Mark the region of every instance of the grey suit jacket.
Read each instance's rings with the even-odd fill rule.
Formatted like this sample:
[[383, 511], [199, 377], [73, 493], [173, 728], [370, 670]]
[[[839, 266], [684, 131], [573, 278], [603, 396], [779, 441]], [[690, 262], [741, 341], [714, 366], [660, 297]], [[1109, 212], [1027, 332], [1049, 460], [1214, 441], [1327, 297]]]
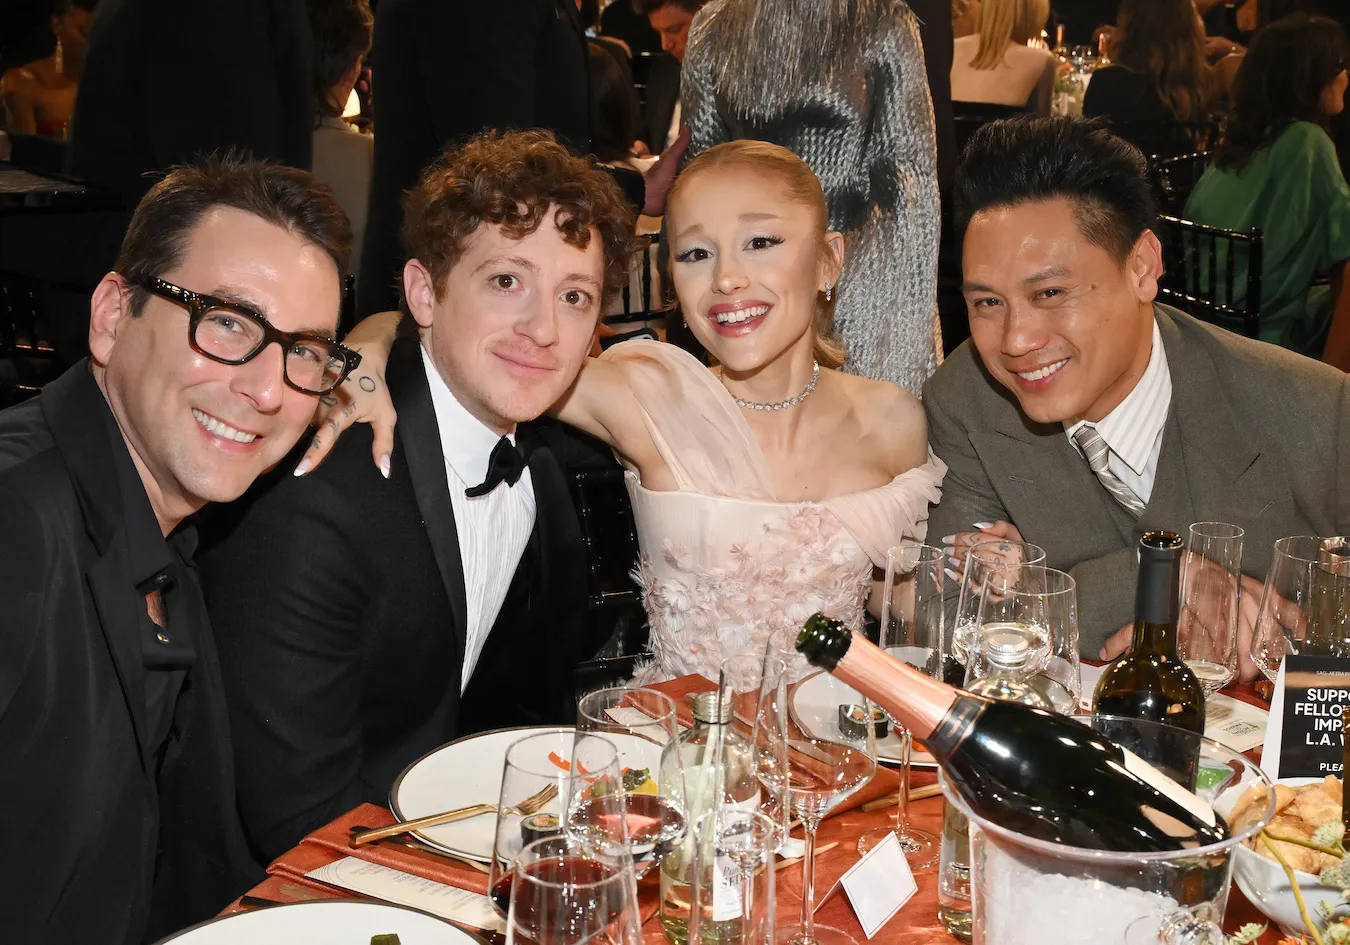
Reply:
[[1072, 573], [1077, 583], [1081, 652], [1095, 658], [1105, 638], [1133, 619], [1137, 537], [1143, 530], [1165, 528], [1184, 535], [1194, 521], [1224, 521], [1245, 528], [1243, 571], [1263, 581], [1276, 539], [1294, 534], [1343, 535], [1350, 531], [1350, 388], [1345, 373], [1271, 345], [1252, 341], [1207, 325], [1163, 304], [1154, 307], [1174, 388], [1151, 498], [1139, 520], [1132, 519], [1105, 490], [1070, 443], [1061, 425], [1038, 425], [1022, 413], [1015, 397], [988, 374], [970, 340], [950, 356], [923, 388], [932, 449], [948, 464], [941, 503], [932, 509], [928, 530], [934, 542], [982, 521], [1010, 520], [1027, 540], [1046, 548], [1048, 565]]

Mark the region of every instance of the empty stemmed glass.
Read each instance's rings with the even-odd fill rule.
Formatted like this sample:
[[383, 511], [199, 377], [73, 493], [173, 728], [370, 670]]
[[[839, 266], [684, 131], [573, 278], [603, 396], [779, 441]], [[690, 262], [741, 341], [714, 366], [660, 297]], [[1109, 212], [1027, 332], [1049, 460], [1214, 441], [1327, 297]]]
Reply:
[[[805, 837], [805, 849], [802, 862], [802, 907], [800, 923], [777, 929], [776, 941], [785, 945], [857, 945], [851, 935], [840, 930], [814, 924], [816, 832], [823, 817], [835, 803], [867, 782], [876, 771], [876, 742], [874, 725], [863, 723], [858, 734], [847, 733], [836, 725], [832, 729], [820, 724], [809, 731], [780, 715], [781, 721], [787, 724], [785, 770], [769, 776], [771, 782], [785, 779], [793, 811], [801, 821]], [[795, 652], [796, 628], [786, 628], [775, 633], [770, 640], [770, 653], [781, 658]], [[865, 696], [845, 687], [845, 697], [860, 709], [862, 717], [869, 723], [873, 716], [873, 705]], [[778, 739], [772, 735], [765, 735], [771, 742]]]
[[[934, 678], [941, 678], [943, 662], [944, 591], [943, 550], [932, 546], [906, 542], [888, 550], [881, 606], [879, 645], [891, 656]], [[935, 834], [909, 825], [909, 789], [913, 738], [910, 732], [892, 718], [890, 722], [901, 738], [898, 801], [894, 826], [867, 831], [858, 841], [858, 852], [865, 853], [894, 834], [912, 869], [921, 869], [933, 865], [939, 855], [939, 839]]]
[[[615, 744], [626, 764], [620, 764], [623, 803], [627, 813], [628, 835], [636, 876], [640, 879], [682, 843], [688, 828], [684, 799], [683, 774], [678, 752], [667, 756], [665, 750], [679, 732], [675, 703], [668, 695], [649, 689], [608, 688], [587, 694], [579, 701], [576, 732], [602, 736]], [[674, 760], [663, 765], [663, 756]]]
[[959, 589], [950, 644], [947, 655], [949, 663], [957, 664], [960, 669], [950, 666], [944, 671], [946, 681], [954, 685], [960, 685], [965, 675], [969, 654], [978, 648], [975, 631], [979, 621], [979, 608], [985, 582], [990, 571], [1011, 566], [1044, 564], [1046, 557], [1044, 549], [1032, 543], [999, 539], [990, 539], [974, 543], [969, 547], [961, 574], [949, 571], [947, 575], [959, 581]]
[[1292, 536], [1277, 540], [1263, 589], [1252, 638], [1251, 656], [1264, 675], [1273, 682], [1287, 653], [1297, 654], [1343, 656], [1350, 654], [1350, 539], [1339, 537]]
[[505, 893], [506, 943], [516, 945], [641, 945], [641, 919], [631, 864], [626, 856], [603, 851], [575, 838], [562, 835], [531, 842], [518, 853]]
[[1205, 521], [1190, 526], [1187, 549], [1181, 566], [1181, 603], [1178, 622], [1178, 655], [1192, 670], [1207, 692], [1218, 691], [1236, 676], [1242, 550], [1244, 530], [1236, 525]]

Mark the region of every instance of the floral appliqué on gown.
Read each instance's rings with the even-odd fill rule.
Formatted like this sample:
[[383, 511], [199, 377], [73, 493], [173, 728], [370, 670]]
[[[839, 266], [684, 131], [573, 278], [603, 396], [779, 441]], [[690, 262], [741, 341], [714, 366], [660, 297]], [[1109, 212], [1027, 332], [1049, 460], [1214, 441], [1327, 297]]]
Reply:
[[[945, 466], [930, 453], [928, 460], [881, 487], [815, 502], [778, 502], [760, 449], [734, 400], [713, 374], [686, 352], [674, 346], [648, 341], [630, 341], [610, 348], [603, 356], [623, 368], [654, 441], [677, 483], [677, 490], [657, 492], [644, 488], [635, 473], [627, 474], [641, 552], [638, 574], [651, 627], [651, 661], [641, 668], [633, 682], [646, 683], [696, 673], [715, 680], [721, 659], [750, 648], [760, 649], [774, 629], [799, 626], [818, 610], [860, 627], [875, 565], [885, 568], [886, 549], [904, 539], [923, 540], [930, 502], [937, 502]], [[805, 671], [804, 660], [792, 665], [794, 677]]]

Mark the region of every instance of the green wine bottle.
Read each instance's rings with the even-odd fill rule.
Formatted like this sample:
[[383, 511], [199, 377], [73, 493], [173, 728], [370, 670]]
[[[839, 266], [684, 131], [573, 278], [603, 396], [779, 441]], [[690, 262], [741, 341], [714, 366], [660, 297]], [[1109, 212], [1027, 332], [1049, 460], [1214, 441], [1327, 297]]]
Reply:
[[[1180, 537], [1168, 531], [1149, 531], [1140, 538], [1134, 631], [1131, 650], [1106, 668], [1096, 687], [1093, 703], [1094, 714], [1127, 717], [1171, 725], [1198, 734], [1205, 732], [1205, 696], [1203, 687], [1191, 669], [1180, 659], [1177, 651], [1180, 571], [1183, 543]], [[1131, 749], [1182, 783], [1194, 787], [1198, 763], [1192, 739], [1178, 739], [1175, 744], [1161, 736]]]

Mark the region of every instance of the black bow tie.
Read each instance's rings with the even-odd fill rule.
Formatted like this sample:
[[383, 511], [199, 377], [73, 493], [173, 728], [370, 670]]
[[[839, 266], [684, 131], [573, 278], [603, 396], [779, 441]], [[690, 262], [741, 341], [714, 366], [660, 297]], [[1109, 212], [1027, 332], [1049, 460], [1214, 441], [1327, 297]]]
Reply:
[[476, 497], [488, 494], [504, 481], [509, 486], [514, 486], [521, 476], [527, 464], [527, 456], [503, 435], [491, 451], [486, 478], [482, 484], [465, 490], [466, 497]]

